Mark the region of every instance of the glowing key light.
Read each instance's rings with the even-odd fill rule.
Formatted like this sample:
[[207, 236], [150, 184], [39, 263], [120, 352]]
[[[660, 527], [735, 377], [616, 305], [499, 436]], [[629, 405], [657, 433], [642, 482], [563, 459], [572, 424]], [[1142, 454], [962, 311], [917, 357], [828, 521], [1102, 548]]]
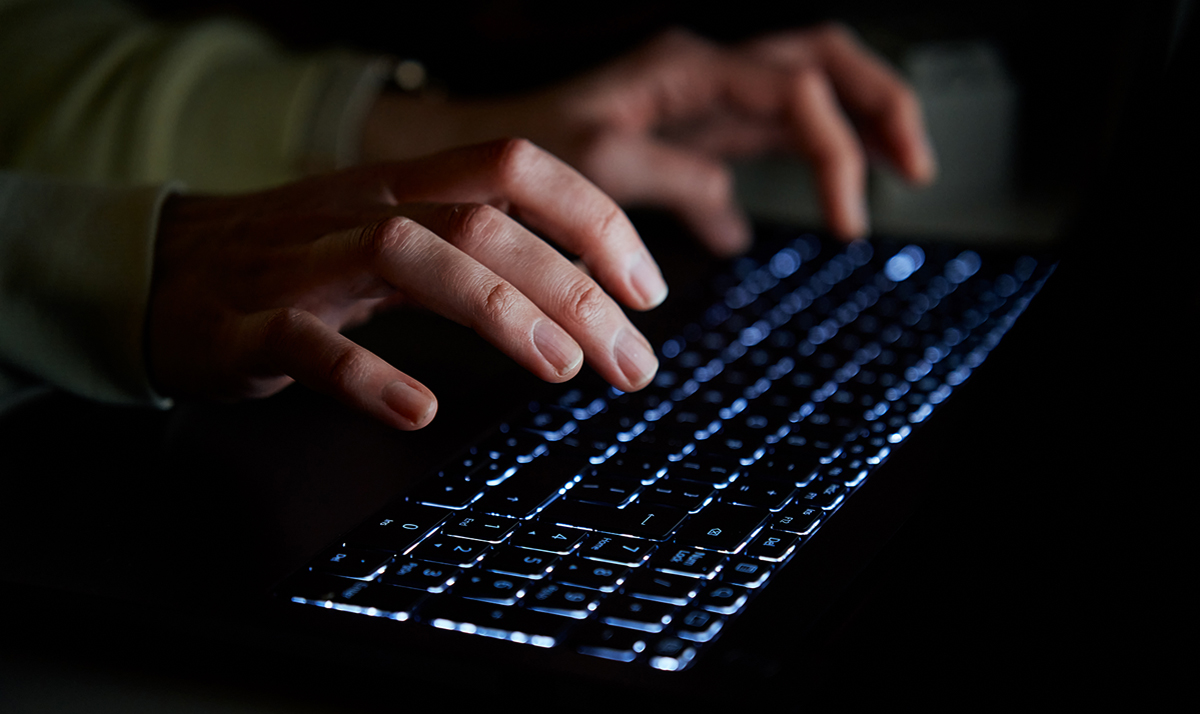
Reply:
[[910, 245], [903, 248], [886, 262], [884, 269], [885, 275], [894, 282], [901, 282], [909, 277], [919, 269], [924, 263], [925, 257], [924, 252], [919, 246]]

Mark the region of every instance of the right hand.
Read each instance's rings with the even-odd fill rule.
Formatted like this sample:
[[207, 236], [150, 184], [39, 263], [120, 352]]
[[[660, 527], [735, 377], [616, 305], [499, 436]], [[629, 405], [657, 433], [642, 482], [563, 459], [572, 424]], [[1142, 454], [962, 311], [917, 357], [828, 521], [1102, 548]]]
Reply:
[[[340, 334], [341, 329], [364, 320], [380, 308], [404, 301], [417, 303], [473, 329], [539, 377], [556, 383], [574, 377], [585, 358], [608, 382], [627, 392], [646, 386], [658, 367], [652, 349], [612, 299], [638, 310], [653, 308], [665, 298], [666, 286], [657, 267], [624, 213], [610, 198], [568, 166], [525, 140], [502, 140], [401, 163], [365, 167], [313, 178], [270, 191], [242, 196], [175, 196], [167, 201], [160, 224], [147, 329], [148, 355], [153, 385], [166, 396], [196, 395], [224, 399], [267, 396], [296, 381], [328, 394], [395, 427], [414, 430], [428, 424], [436, 412], [436, 397], [421, 383]], [[596, 282], [529, 230], [525, 224], [579, 257]]]
[[400, 158], [440, 147], [505, 135], [526, 136], [573, 165], [623, 206], [650, 205], [672, 210], [716, 255], [733, 255], [749, 247], [750, 225], [735, 201], [730, 159], [779, 151], [794, 153], [812, 163], [823, 212], [832, 233], [847, 240], [867, 233], [866, 182], [868, 153], [882, 157], [912, 183], [925, 185], [934, 179], [936, 168], [916, 94], [901, 77], [842, 25], [828, 25], [767, 35], [736, 46], [719, 45], [683, 31], [668, 32], [643, 47], [579, 78], [525, 97], [449, 102], [411, 97], [381, 96], [368, 117], [361, 148], [366, 159]]

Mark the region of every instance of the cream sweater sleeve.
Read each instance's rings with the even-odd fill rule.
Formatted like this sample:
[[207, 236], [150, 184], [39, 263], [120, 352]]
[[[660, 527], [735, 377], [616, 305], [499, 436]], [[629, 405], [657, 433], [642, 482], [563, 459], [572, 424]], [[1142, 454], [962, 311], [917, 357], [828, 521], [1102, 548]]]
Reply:
[[76, 393], [107, 402], [167, 405], [150, 387], [144, 361], [143, 326], [152, 273], [152, 247], [158, 211], [170, 188], [107, 188], [40, 179], [0, 171], [0, 370], [8, 369], [6, 386], [11, 389], [18, 379], [36, 378]]
[[385, 66], [378, 61], [345, 53], [290, 55], [257, 30], [239, 21], [219, 19], [179, 26], [151, 22], [115, 0], [0, 0], [0, 167], [98, 182], [135, 184], [179, 180], [195, 191], [244, 191], [279, 184], [305, 174], [355, 163], [362, 122], [384, 78]]
[[286, 182], [303, 174], [354, 163], [362, 121], [384, 78], [384, 63], [344, 53], [291, 56], [258, 31], [237, 21], [219, 20], [176, 26], [151, 22], [116, 0], [0, 0], [0, 409], [34, 385], [48, 383], [88, 397], [110, 402], [167, 405], [149, 386], [142, 341], [159, 207], [170, 189], [129, 187], [182, 181], [190, 189], [221, 192], [250, 190]]

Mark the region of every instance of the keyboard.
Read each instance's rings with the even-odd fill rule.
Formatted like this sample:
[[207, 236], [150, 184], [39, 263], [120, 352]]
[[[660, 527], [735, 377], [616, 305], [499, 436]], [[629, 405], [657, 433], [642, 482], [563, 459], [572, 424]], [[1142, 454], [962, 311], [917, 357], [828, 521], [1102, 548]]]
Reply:
[[651, 385], [637, 393], [564, 385], [552, 397], [529, 403], [362, 525], [347, 533], [276, 590], [284, 601], [510, 641], [516, 646], [555, 648], [657, 670], [682, 671], [693, 665], [839, 511], [852, 506], [856, 492], [986, 359], [1054, 269], [1054, 262], [1024, 254], [985, 259], [976, 251], [881, 240], [844, 245], [804, 233], [777, 241], [774, 251], [735, 261], [714, 282], [702, 313], [659, 346], [660, 370]]

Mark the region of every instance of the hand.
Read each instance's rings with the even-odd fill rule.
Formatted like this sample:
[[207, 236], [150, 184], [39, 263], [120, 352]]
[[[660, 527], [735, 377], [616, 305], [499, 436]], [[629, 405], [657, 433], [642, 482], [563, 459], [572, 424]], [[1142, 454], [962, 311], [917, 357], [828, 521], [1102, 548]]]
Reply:
[[[628, 392], [646, 386], [658, 367], [652, 349], [608, 295], [637, 310], [660, 304], [667, 291], [660, 272], [622, 211], [612, 200], [568, 166], [524, 140], [504, 140], [396, 164], [372, 166], [310, 179], [267, 192], [242, 196], [175, 196], [162, 211], [148, 321], [148, 351], [152, 380], [160, 393], [233, 399], [272, 395], [294, 380], [331, 395], [399, 429], [418, 429], [433, 419], [437, 400], [422, 384], [340, 334], [340, 330], [402, 300], [420, 304], [473, 329], [539, 377], [556, 383], [573, 377], [585, 358], [610, 383]], [[528, 225], [580, 257], [595, 281], [522, 225]]]
[[736, 205], [727, 158], [780, 150], [796, 152], [813, 163], [824, 214], [832, 231], [845, 239], [861, 236], [869, 229], [865, 201], [866, 159], [868, 151], [883, 157], [911, 182], [931, 182], [936, 168], [926, 137], [919, 105], [911, 88], [842, 26], [831, 25], [814, 29], [770, 35], [736, 47], [722, 47], [681, 31], [670, 32], [638, 51], [577, 80], [528, 97], [490, 102], [430, 102], [401, 97], [381, 97], [368, 121], [363, 144], [364, 158], [377, 159], [420, 153], [447, 144], [509, 134], [525, 136], [569, 162], [622, 205], [649, 204], [673, 210], [715, 253], [732, 255], [749, 245], [749, 225]]

